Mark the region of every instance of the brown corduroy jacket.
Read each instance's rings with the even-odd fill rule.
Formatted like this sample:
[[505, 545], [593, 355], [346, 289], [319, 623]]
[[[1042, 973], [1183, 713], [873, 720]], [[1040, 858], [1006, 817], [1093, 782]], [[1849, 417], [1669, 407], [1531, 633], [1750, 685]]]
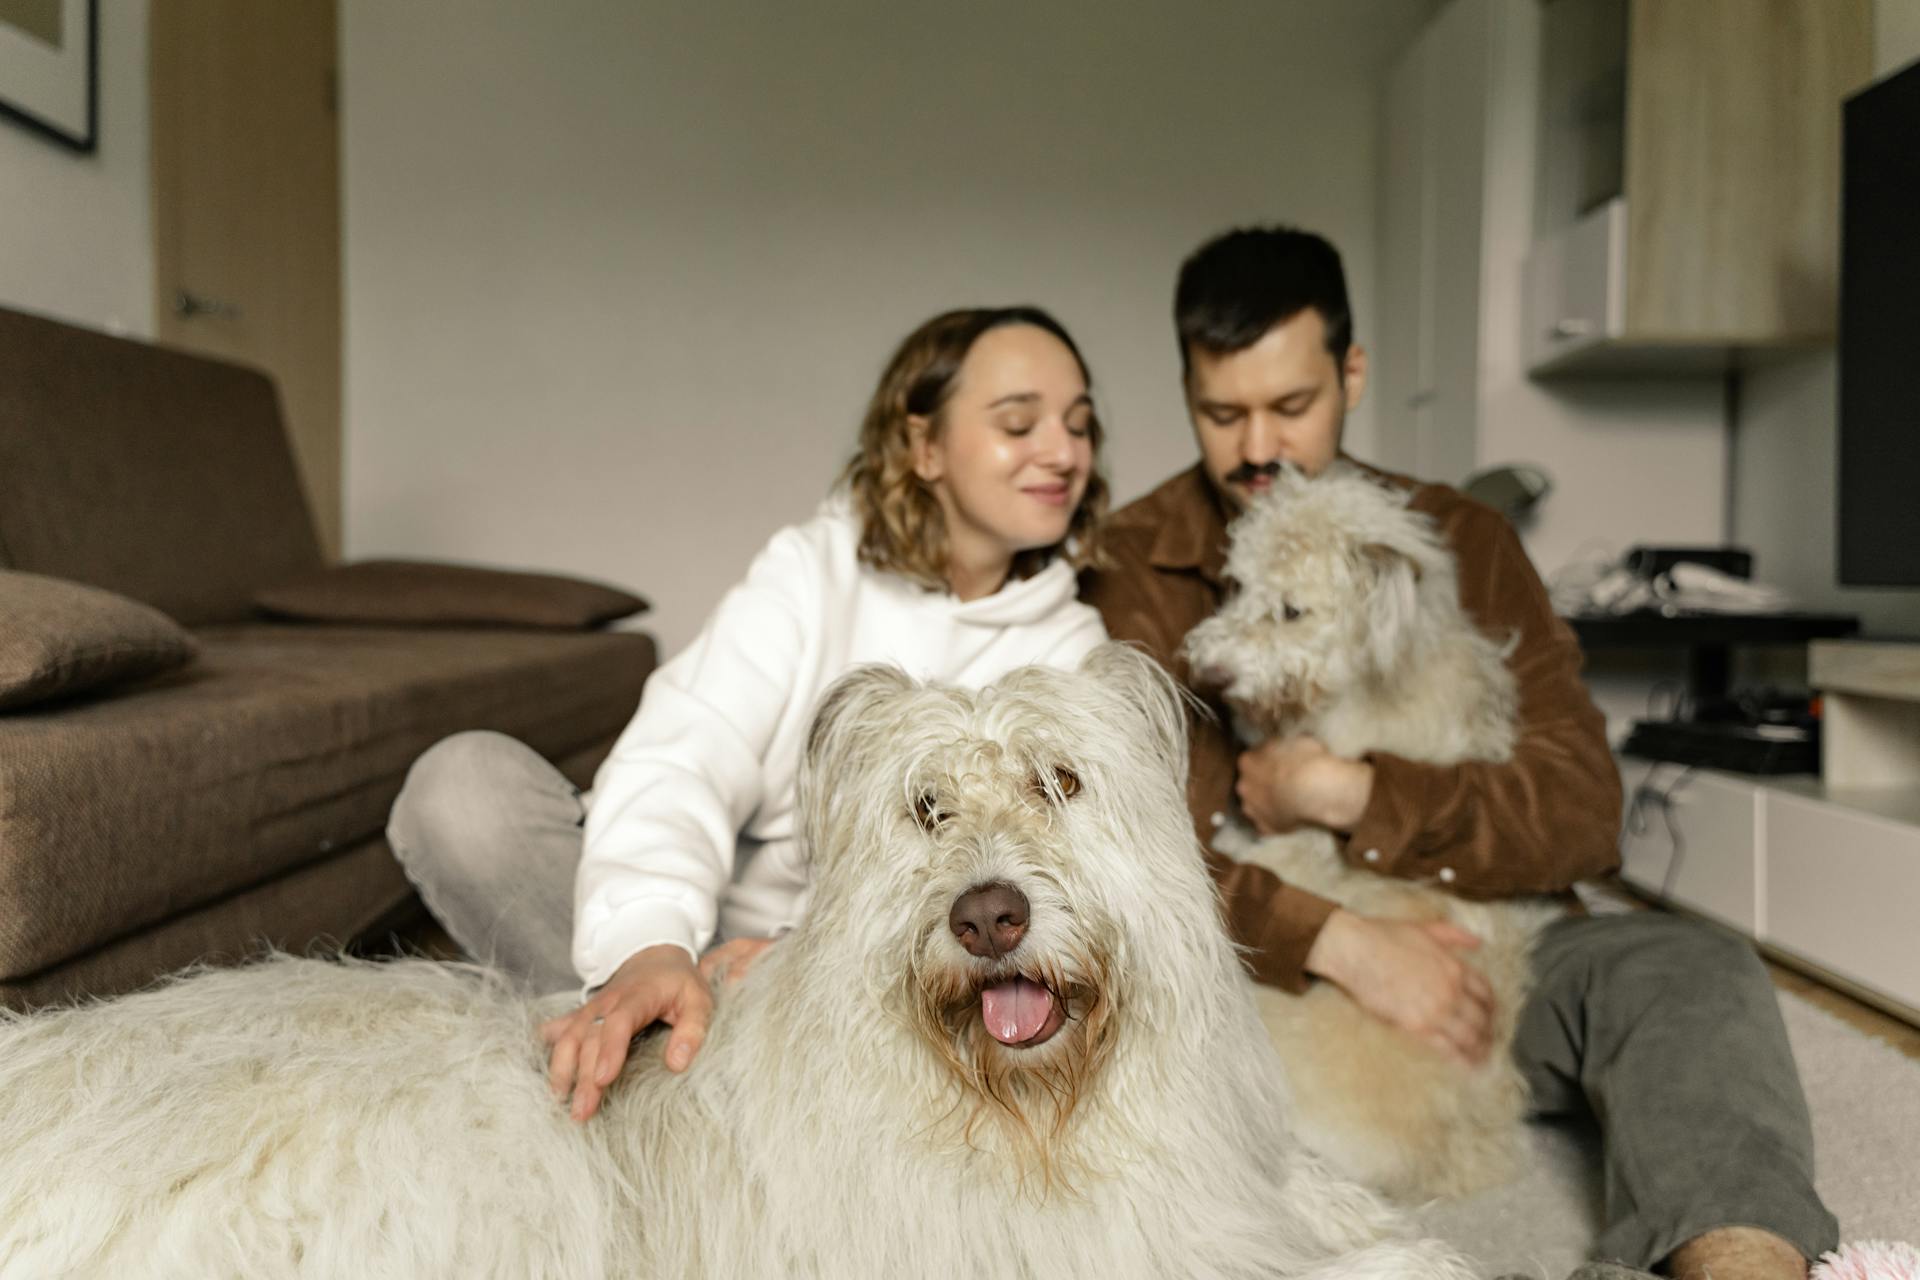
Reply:
[[[1576, 881], [1615, 870], [1622, 795], [1603, 720], [1581, 680], [1582, 654], [1570, 629], [1553, 612], [1546, 591], [1505, 517], [1448, 487], [1367, 469], [1379, 479], [1412, 491], [1410, 506], [1431, 516], [1457, 558], [1461, 604], [1484, 632], [1498, 640], [1515, 639], [1508, 661], [1519, 686], [1519, 727], [1513, 758], [1505, 763], [1438, 766], [1373, 752], [1374, 781], [1366, 812], [1341, 844], [1343, 857], [1377, 871], [1425, 881], [1450, 868], [1452, 891], [1478, 899], [1564, 892]], [[1082, 576], [1082, 597], [1099, 610], [1113, 639], [1140, 643], [1190, 689], [1190, 671], [1178, 652], [1188, 631], [1220, 606], [1229, 514], [1198, 465], [1117, 512], [1102, 530], [1107, 566]], [[1224, 708], [1214, 703], [1212, 717], [1193, 716], [1188, 802], [1213, 875], [1222, 891], [1229, 933], [1252, 952], [1247, 961], [1259, 981], [1296, 992], [1306, 988], [1305, 959], [1334, 905], [1254, 865], [1236, 862], [1211, 850], [1213, 830], [1233, 810], [1237, 754]]]

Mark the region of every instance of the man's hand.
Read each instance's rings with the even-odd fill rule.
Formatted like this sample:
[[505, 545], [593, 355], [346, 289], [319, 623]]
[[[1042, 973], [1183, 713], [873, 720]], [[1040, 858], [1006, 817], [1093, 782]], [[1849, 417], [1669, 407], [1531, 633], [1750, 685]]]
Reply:
[[1236, 794], [1243, 813], [1261, 835], [1279, 834], [1304, 824], [1340, 831], [1351, 830], [1365, 811], [1372, 790], [1373, 766], [1334, 755], [1316, 738], [1302, 735], [1271, 739], [1239, 756]]
[[1494, 1000], [1486, 977], [1461, 959], [1459, 953], [1478, 948], [1481, 939], [1451, 923], [1384, 920], [1337, 910], [1328, 919], [1307, 958], [1306, 970], [1336, 983], [1364, 1010], [1462, 1062], [1477, 1063], [1486, 1059], [1491, 1043]]
[[571, 1100], [571, 1116], [583, 1122], [596, 1111], [605, 1092], [623, 1068], [633, 1036], [658, 1019], [672, 1026], [665, 1057], [670, 1071], [685, 1071], [703, 1041], [714, 1007], [709, 987], [685, 949], [668, 944], [647, 948], [627, 960], [602, 987], [575, 1012], [543, 1023], [539, 1031], [550, 1050], [548, 1083], [557, 1101]]

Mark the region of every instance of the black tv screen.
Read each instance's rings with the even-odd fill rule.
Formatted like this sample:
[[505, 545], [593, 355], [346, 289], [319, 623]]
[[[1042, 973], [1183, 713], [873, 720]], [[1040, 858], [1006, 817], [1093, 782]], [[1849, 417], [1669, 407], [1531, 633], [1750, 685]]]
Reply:
[[1844, 107], [1843, 195], [1838, 363], [1839, 368], [1838, 549], [1840, 583], [1851, 586], [1920, 586], [1920, 62], [1849, 98]]

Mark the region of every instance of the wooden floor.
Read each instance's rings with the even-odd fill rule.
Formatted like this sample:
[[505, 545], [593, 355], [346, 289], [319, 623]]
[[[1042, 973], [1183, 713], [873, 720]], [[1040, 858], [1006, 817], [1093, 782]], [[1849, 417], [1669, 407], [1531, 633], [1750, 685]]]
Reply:
[[1895, 1049], [1910, 1059], [1920, 1062], [1920, 1029], [1858, 1001], [1816, 980], [1768, 959], [1767, 966], [1776, 986], [1801, 997], [1870, 1037]]
[[[1911, 1059], [1920, 1062], [1920, 1029], [1859, 1001], [1815, 979], [1769, 959], [1765, 964], [1776, 986], [1801, 997], [1872, 1038], [1891, 1047]], [[397, 918], [379, 940], [366, 940], [360, 950], [376, 954], [410, 954], [455, 960], [463, 958], [459, 948], [422, 906], [415, 906]], [[1639, 908], [1646, 905], [1622, 889], [1614, 890], [1623, 900]]]

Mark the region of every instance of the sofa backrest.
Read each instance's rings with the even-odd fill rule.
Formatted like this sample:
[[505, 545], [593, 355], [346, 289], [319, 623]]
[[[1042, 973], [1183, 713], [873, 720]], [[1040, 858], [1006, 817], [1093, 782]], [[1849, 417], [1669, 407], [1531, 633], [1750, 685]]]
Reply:
[[149, 603], [188, 625], [244, 619], [252, 590], [319, 565], [323, 556], [284, 430], [274, 384], [257, 371], [0, 308], [0, 566], [77, 580]]

